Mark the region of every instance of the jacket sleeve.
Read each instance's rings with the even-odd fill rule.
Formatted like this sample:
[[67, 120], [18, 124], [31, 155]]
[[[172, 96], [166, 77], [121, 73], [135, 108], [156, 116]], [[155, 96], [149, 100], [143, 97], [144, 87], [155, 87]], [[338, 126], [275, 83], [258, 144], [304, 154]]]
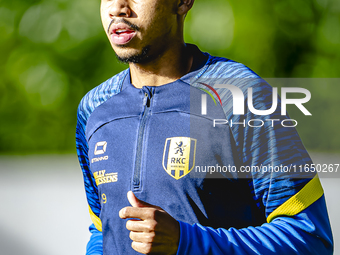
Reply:
[[[191, 225], [180, 221], [180, 240], [177, 254], [195, 255], [206, 254], [280, 254], [284, 255], [295, 254], [333, 254], [333, 239], [323, 192], [319, 179], [315, 173], [300, 172], [299, 165], [311, 164], [312, 162], [301, 141], [295, 128], [282, 126], [281, 121], [289, 116], [281, 116], [279, 99], [277, 110], [269, 116], [256, 116], [249, 111], [244, 115], [233, 116], [230, 104], [231, 98], [227, 96], [222, 101], [227, 120], [233, 120], [237, 125], [230, 126], [235, 142], [238, 156], [242, 166], [290, 167], [298, 170], [287, 173], [280, 170], [277, 174], [269, 173], [250, 173], [249, 177], [253, 186], [254, 198], [264, 210], [267, 221], [260, 226], [250, 226], [240, 229], [231, 228], [227, 229], [220, 228], [216, 229], [198, 224]], [[252, 82], [253, 85], [242, 85], [240, 79], [233, 82], [243, 90], [243, 94], [247, 96], [247, 87], [252, 86], [254, 107], [258, 109], [269, 109], [271, 105], [272, 88], [264, 82]], [[266, 124], [261, 127], [253, 128], [248, 125], [248, 121], [252, 119], [260, 119]], [[266, 121], [269, 119], [276, 119], [280, 121]]]
[[87, 245], [86, 250], [86, 255], [99, 255], [103, 254], [103, 248], [102, 244], [103, 242], [101, 222], [100, 218], [99, 218], [101, 207], [98, 196], [98, 189], [92, 174], [90, 167], [88, 156], [88, 146], [85, 134], [86, 118], [82, 110], [82, 104], [79, 105], [77, 117], [76, 138], [76, 143], [78, 158], [82, 171], [83, 175], [84, 183], [89, 210], [90, 216], [93, 223], [89, 229], [92, 234], [90, 240]]
[[103, 253], [103, 239], [102, 232], [98, 231], [94, 224], [93, 224], [89, 227], [90, 233], [91, 231], [91, 236], [86, 248], [86, 255], [102, 255]]
[[298, 214], [289, 217], [284, 215], [277, 217], [269, 223], [265, 223], [260, 226], [251, 226], [241, 229], [229, 228], [231, 229], [215, 229], [197, 224], [191, 225], [180, 221], [180, 241], [177, 254], [199, 255], [202, 254], [212, 254], [216, 255], [221, 254], [262, 254], [280, 254], [284, 255], [295, 254], [333, 254], [333, 243], [331, 231], [326, 211], [324, 195], [310, 206]]

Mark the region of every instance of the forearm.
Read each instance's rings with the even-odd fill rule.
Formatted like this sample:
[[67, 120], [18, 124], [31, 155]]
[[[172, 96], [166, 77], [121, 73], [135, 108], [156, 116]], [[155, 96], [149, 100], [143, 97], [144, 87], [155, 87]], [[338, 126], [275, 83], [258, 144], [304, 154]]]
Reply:
[[179, 246], [177, 254], [195, 255], [206, 254], [262, 254], [280, 254], [284, 255], [293, 254], [333, 254], [333, 242], [325, 205], [324, 201], [324, 197], [322, 197], [307, 209], [294, 217], [278, 217], [270, 223], [266, 223], [258, 227], [251, 227], [240, 229], [231, 228], [227, 230], [222, 228], [216, 229], [202, 226], [198, 224], [191, 225], [180, 221], [181, 234]]

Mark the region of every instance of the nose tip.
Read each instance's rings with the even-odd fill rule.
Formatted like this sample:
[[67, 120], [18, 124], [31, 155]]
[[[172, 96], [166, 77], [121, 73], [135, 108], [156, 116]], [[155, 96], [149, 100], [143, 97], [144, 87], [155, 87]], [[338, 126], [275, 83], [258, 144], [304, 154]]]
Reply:
[[117, 17], [131, 17], [132, 12], [130, 8], [127, 5], [123, 4], [118, 4], [116, 5], [111, 7], [109, 14], [110, 18]]

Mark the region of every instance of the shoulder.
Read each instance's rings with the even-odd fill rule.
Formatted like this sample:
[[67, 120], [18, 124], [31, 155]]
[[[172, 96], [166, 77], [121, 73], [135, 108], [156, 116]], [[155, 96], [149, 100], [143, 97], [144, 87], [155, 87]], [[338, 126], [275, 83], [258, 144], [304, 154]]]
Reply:
[[91, 114], [96, 108], [114, 95], [118, 94], [121, 90], [124, 79], [129, 72], [129, 69], [126, 69], [107, 80], [91, 90], [82, 98], [78, 107], [78, 118], [80, 117], [86, 121]]
[[[212, 56], [206, 53], [204, 53], [209, 56], [209, 58], [202, 71], [198, 77], [193, 81], [192, 85], [199, 88], [204, 86], [201, 84], [208, 84], [215, 89], [218, 94], [230, 103], [231, 92], [236, 90], [241, 92], [246, 98], [248, 94], [247, 92], [249, 88], [253, 89], [254, 94], [258, 95], [258, 91], [266, 94], [272, 90], [271, 86], [263, 79], [251, 69], [245, 65], [236, 61], [221, 57]], [[221, 85], [228, 85], [225, 87], [219, 85]]]
[[252, 98], [255, 105], [261, 109], [267, 109], [271, 102], [272, 87], [268, 83], [252, 70], [244, 64], [226, 58], [213, 56], [209, 55], [209, 58], [204, 68], [205, 68], [199, 77], [192, 82], [192, 86], [202, 89], [211, 90], [219, 100], [227, 118], [231, 118], [233, 114], [234, 104], [234, 98], [238, 99], [234, 105], [241, 109], [242, 107], [247, 102], [249, 93], [247, 92], [252, 92]]
[[230, 59], [209, 55], [209, 58], [205, 66], [205, 70], [203, 74], [203, 78], [259, 78], [259, 76], [252, 70], [248, 67], [243, 64]]

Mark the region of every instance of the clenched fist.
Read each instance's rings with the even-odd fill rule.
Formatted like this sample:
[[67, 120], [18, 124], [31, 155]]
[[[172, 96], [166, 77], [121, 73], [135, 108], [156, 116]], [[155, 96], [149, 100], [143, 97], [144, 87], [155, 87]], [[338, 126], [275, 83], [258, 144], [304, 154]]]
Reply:
[[161, 208], [142, 201], [137, 198], [131, 190], [127, 194], [128, 199], [131, 206], [122, 208], [119, 213], [120, 218], [124, 219], [131, 218], [140, 219], [136, 220], [132, 219], [127, 221], [126, 227], [130, 232], [130, 238], [132, 241], [131, 247], [138, 252], [145, 254], [157, 254], [172, 255], [177, 253], [180, 234], [180, 229], [178, 221], [176, 220]]

